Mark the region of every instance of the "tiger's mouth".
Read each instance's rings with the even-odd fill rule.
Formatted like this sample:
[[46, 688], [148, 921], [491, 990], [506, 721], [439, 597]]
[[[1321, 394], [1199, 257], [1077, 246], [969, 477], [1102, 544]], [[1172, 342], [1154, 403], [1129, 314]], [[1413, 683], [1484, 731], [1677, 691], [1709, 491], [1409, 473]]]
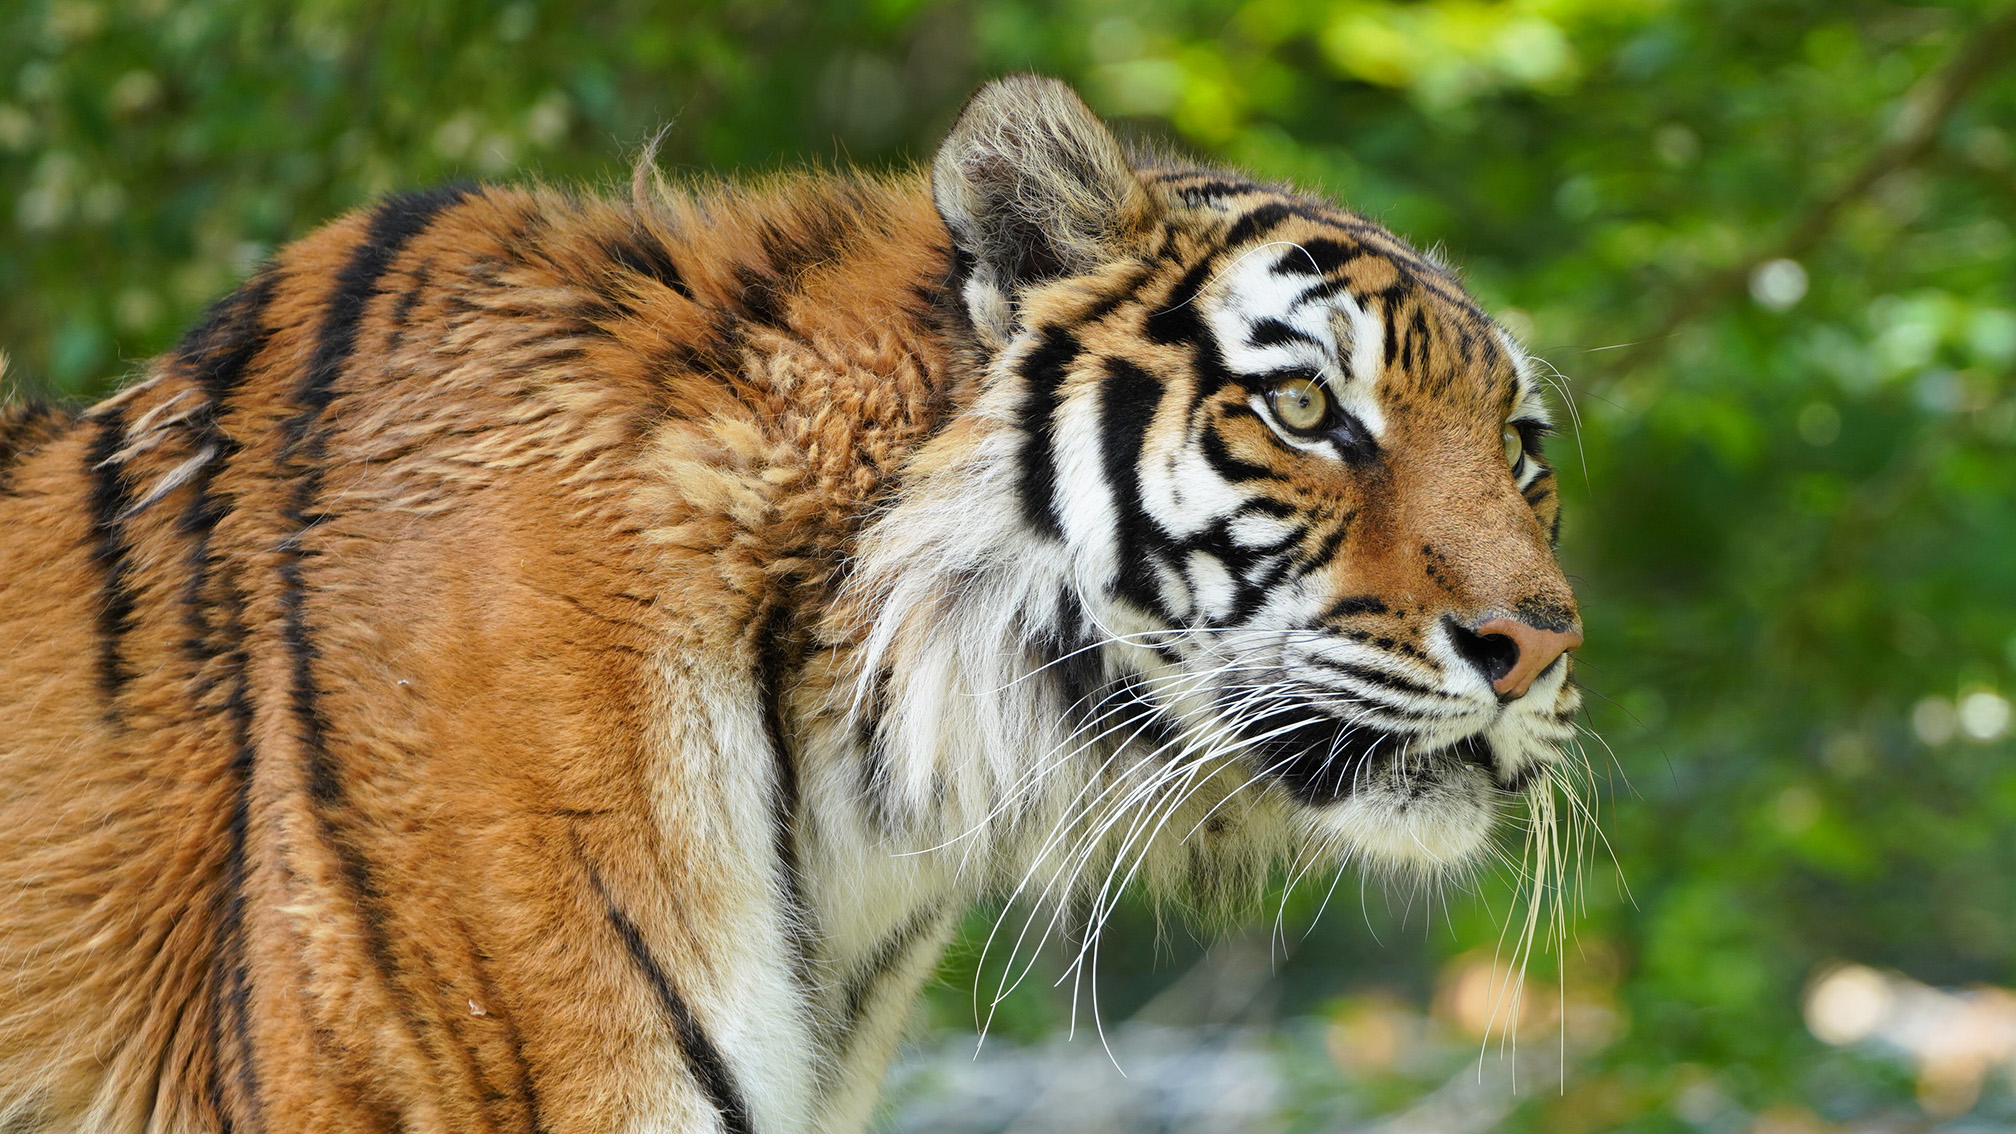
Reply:
[[1389, 792], [1396, 782], [1409, 784], [1418, 796], [1452, 772], [1467, 765], [1480, 769], [1503, 791], [1518, 791], [1526, 775], [1506, 776], [1483, 729], [1448, 743], [1424, 744], [1423, 737], [1326, 716], [1292, 719], [1285, 712], [1245, 717], [1238, 723], [1261, 773], [1280, 783], [1297, 801], [1311, 807], [1330, 806], [1365, 790], [1374, 778]]
[[1484, 729], [1449, 741], [1328, 717], [1305, 716], [1301, 720], [1245, 719], [1236, 727], [1249, 743], [1256, 773], [1279, 784], [1305, 812], [1313, 833], [1368, 868], [1418, 877], [1439, 876], [1466, 869], [1485, 855], [1507, 796], [1519, 790], [1532, 775], [1531, 769], [1509, 773]]

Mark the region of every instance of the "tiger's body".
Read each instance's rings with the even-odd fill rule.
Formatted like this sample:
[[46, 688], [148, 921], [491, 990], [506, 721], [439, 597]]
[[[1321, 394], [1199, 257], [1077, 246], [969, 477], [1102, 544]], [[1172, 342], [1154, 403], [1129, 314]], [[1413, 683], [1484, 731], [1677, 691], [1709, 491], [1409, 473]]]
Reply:
[[[1355, 215], [1213, 171], [1129, 168], [1099, 124], [1060, 86], [1021, 78], [982, 92], [925, 178], [826, 176], [608, 203], [542, 190], [456, 189], [389, 200], [291, 244], [131, 388], [81, 414], [14, 406], [0, 425], [0, 1129], [109, 1131], [830, 1131], [862, 1128], [916, 992], [965, 909], [990, 892], [1105, 899], [1130, 876], [1207, 893], [1240, 890], [1302, 854], [1435, 869], [1474, 858], [1497, 806], [1553, 763], [1575, 700], [1560, 655], [1577, 616], [1551, 555], [1552, 474], [1500, 442], [1539, 418], [1524, 360], [1444, 273]], [[1365, 439], [1285, 428], [1316, 397]], [[1278, 376], [1328, 372], [1329, 394]]]

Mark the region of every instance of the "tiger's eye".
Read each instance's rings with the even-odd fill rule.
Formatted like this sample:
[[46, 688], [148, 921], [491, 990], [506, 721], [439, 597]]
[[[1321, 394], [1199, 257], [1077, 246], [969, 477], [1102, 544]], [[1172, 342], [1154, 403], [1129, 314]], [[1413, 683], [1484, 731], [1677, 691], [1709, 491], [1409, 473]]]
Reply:
[[1507, 425], [1502, 432], [1503, 453], [1509, 467], [1517, 469], [1524, 453], [1523, 439], [1518, 429]]
[[1330, 405], [1327, 393], [1319, 382], [1305, 378], [1291, 378], [1273, 387], [1271, 394], [1272, 407], [1277, 417], [1286, 428], [1301, 432], [1310, 432], [1320, 429], [1329, 417]]

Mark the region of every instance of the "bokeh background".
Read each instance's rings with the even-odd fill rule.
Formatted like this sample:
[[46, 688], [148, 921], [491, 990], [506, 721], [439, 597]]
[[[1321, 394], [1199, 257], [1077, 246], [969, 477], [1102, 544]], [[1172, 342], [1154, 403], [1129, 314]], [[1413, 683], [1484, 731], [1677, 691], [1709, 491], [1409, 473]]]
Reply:
[[975, 1009], [999, 982], [971, 942], [950, 956], [889, 1093], [886, 1130], [1241, 1130], [1821, 1132], [2016, 1129], [2016, 785], [2009, 696], [2016, 678], [2016, 7], [2003, 3], [1848, 0], [531, 0], [11, 0], [0, 8], [0, 331], [15, 391], [91, 398], [172, 339], [275, 246], [380, 192], [460, 177], [617, 184], [654, 130], [671, 170], [766, 170], [809, 161], [888, 166], [925, 160], [966, 93], [985, 76], [1026, 68], [1064, 76], [1126, 131], [1331, 194], [1461, 264], [1473, 289], [1566, 378], [1555, 456], [1568, 504], [1563, 554], [1584, 598], [1591, 759], [1606, 842], [1585, 847], [1565, 949], [1535, 958], [1517, 1005], [1504, 993], [1517, 879], [1508, 872], [1438, 893], [1395, 892], [1349, 874], [1269, 898], [1255, 931], [1198, 933], [1170, 911], [1125, 910], [1099, 960], [1098, 1024], [1043, 965], [999, 1009], [975, 1059]]

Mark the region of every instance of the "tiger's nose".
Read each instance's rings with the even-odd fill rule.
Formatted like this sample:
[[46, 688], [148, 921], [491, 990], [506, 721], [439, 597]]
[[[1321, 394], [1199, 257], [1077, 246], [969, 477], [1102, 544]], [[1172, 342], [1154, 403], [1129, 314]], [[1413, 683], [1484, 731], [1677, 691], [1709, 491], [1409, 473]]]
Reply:
[[1470, 628], [1448, 619], [1449, 632], [1459, 651], [1490, 684], [1502, 701], [1515, 699], [1526, 694], [1535, 680], [1563, 654], [1579, 647], [1584, 640], [1578, 629], [1562, 631], [1542, 629], [1513, 618], [1495, 617]]

